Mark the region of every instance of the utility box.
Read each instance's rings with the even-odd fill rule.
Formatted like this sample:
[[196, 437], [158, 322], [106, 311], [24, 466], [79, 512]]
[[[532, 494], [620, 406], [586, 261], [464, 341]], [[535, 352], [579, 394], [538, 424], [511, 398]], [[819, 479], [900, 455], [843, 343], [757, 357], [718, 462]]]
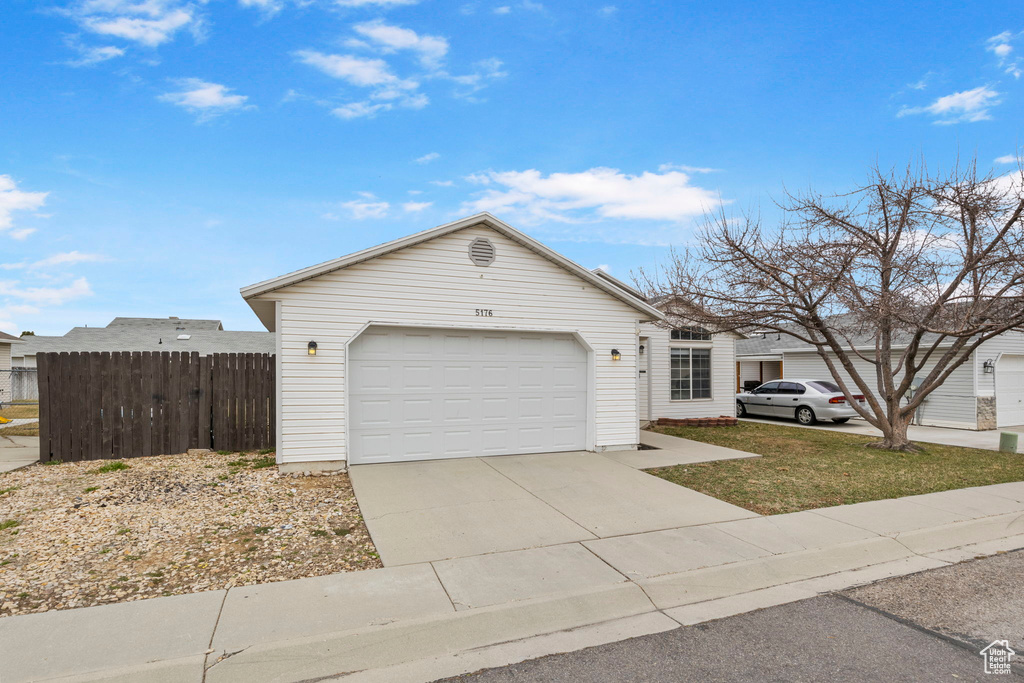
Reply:
[[1018, 448], [1019, 434], [1015, 432], [1001, 432], [1000, 437], [1000, 444], [999, 449], [1001, 452], [1018, 453]]

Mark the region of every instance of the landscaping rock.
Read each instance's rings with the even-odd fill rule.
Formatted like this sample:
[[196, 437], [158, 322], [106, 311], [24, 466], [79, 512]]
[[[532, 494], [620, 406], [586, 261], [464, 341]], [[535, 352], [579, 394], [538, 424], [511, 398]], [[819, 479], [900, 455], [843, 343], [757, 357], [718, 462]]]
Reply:
[[264, 454], [221, 454], [195, 449], [185, 454], [124, 460], [129, 469], [98, 473], [99, 461], [32, 466], [0, 476], [0, 616], [86, 606], [381, 567], [380, 561], [361, 517], [347, 474], [341, 472], [318, 478], [281, 477]]

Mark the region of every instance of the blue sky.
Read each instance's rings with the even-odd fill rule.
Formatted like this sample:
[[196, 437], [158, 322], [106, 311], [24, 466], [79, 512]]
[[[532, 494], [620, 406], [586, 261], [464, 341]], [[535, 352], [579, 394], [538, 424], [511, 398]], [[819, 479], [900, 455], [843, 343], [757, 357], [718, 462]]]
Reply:
[[0, 86], [0, 330], [61, 334], [74, 325], [103, 325], [116, 315], [220, 318], [228, 329], [259, 329], [259, 323], [239, 296], [237, 288], [485, 209], [588, 267], [603, 265], [625, 280], [633, 268], [656, 266], [670, 244], [685, 245], [702, 213], [724, 201], [729, 212], [761, 207], [769, 216], [784, 187], [846, 190], [862, 180], [871, 164], [900, 165], [922, 157], [935, 167], [975, 153], [983, 167], [1006, 173], [1024, 141], [1024, 8], [1005, 2], [952, 3], [939, 11], [933, 3], [723, 3], [508, 0], [108, 0], [5, 0], [0, 31], [7, 65]]

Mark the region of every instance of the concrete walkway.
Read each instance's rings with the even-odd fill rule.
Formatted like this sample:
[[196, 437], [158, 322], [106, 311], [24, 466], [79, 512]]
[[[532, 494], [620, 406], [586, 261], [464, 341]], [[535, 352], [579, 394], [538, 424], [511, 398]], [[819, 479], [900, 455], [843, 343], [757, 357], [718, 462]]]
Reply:
[[768, 517], [755, 517], [372, 570], [112, 605], [0, 619], [0, 678], [4, 683], [54, 679], [144, 681], [423, 681], [671, 629], [954, 563], [965, 559], [1024, 547], [1024, 481]]
[[[912, 441], [998, 451], [1001, 432], [1017, 432], [1022, 434], [1018, 449], [1024, 453], [1024, 425], [1005, 427], [994, 430], [980, 431], [911, 425], [908, 429], [908, 436]], [[801, 425], [793, 420], [765, 418], [740, 418], [746, 422], [754, 422], [838, 432], [871, 436], [881, 436], [881, 432], [863, 420], [854, 419], [844, 424], [835, 424], [827, 421], [810, 426]]]
[[[526, 549], [753, 517], [753, 512], [649, 475], [599, 453], [568, 452], [531, 455], [472, 458], [351, 466], [350, 476], [366, 524], [385, 567]], [[724, 458], [733, 455], [728, 449], [721, 449]]]
[[[38, 437], [15, 436], [6, 436], [0, 435], [0, 473], [15, 470], [38, 461], [39, 457], [39, 442]], [[10, 423], [3, 426], [11, 426]]]

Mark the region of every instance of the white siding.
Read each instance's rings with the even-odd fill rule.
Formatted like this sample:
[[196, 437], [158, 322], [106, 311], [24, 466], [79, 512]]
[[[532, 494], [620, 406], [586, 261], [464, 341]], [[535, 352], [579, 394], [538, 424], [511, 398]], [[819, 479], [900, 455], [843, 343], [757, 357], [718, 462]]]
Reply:
[[[273, 291], [258, 298], [280, 301], [280, 381], [281, 401], [279, 458], [284, 462], [346, 460], [345, 344], [369, 322], [463, 327], [573, 331], [594, 350], [592, 439], [596, 449], [638, 443], [636, 387], [637, 321], [643, 314], [502, 234], [482, 226], [469, 228]], [[489, 267], [474, 266], [467, 256], [468, 244], [476, 237], [488, 237], [496, 248], [497, 258]], [[307, 343], [313, 339], [319, 344], [316, 357], [307, 356]], [[492, 317], [476, 317], [475, 309], [493, 309]], [[619, 362], [610, 358], [613, 347], [623, 354]]]
[[999, 357], [1004, 354], [1011, 354], [1015, 355], [1024, 354], [1024, 333], [1007, 332], [982, 344], [975, 353], [975, 366], [977, 381], [977, 396], [995, 396], [995, 373], [985, 373], [983, 369], [984, 361], [990, 359], [994, 362], [998, 362]]
[[781, 361], [746, 361], [740, 360], [739, 365], [739, 389], [742, 390], [743, 383], [747, 381], [756, 381], [760, 383], [767, 382], [781, 377]]
[[11, 359], [11, 352], [12, 344], [0, 343], [0, 371], [6, 370], [10, 370], [12, 366]]
[[[974, 363], [969, 359], [952, 373], [946, 381], [926, 398], [918, 412], [918, 423], [925, 425], [972, 429], [977, 429], [977, 410], [974, 385]], [[824, 361], [814, 352], [788, 352], [784, 352], [784, 375], [790, 379], [830, 379], [831, 375]], [[873, 365], [857, 359], [855, 365], [860, 375], [873, 388], [877, 385]], [[841, 371], [851, 391], [857, 391], [847, 373]], [[925, 377], [932, 367], [928, 364], [918, 376]]]
[[[670, 341], [670, 330], [651, 323], [645, 323], [640, 326], [643, 334], [648, 337], [647, 350], [650, 367], [647, 378], [650, 385], [650, 419], [667, 418], [690, 418], [730, 416], [735, 414], [735, 395], [736, 379], [735, 356], [735, 337], [731, 334], [716, 334], [711, 341]], [[712, 368], [712, 398], [672, 401], [670, 390], [670, 351], [671, 347], [686, 348], [710, 348]]]
[[12, 367], [29, 368], [36, 368], [36, 355], [23, 356], [19, 356], [15, 353], [12, 353]]

